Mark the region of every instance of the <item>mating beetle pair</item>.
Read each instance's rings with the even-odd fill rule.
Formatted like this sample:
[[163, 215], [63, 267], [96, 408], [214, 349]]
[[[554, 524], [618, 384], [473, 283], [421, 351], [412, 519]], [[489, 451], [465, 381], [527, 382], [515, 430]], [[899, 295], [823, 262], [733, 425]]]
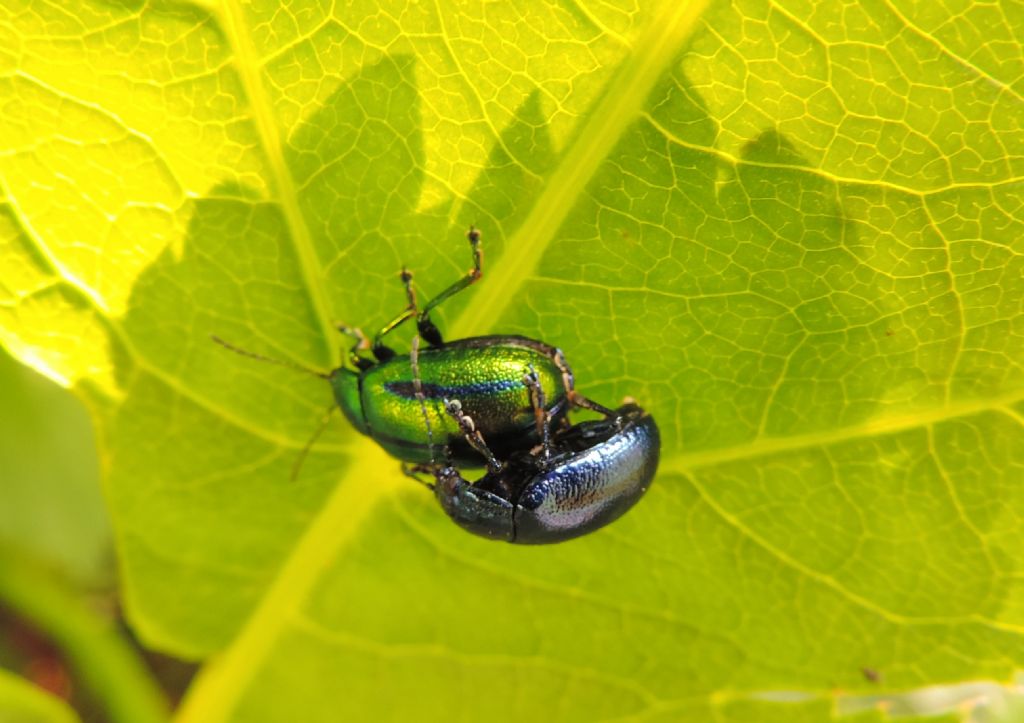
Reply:
[[535, 450], [514, 452], [502, 465], [474, 483], [467, 482], [451, 464], [436, 470], [435, 496], [450, 518], [466, 530], [485, 537], [526, 544], [537, 544], [563, 541], [597, 530], [627, 512], [647, 490], [657, 469], [660, 441], [658, 429], [652, 417], [634, 404], [625, 404], [609, 419], [577, 423], [554, 437], [548, 454]]
[[[645, 493], [657, 469], [660, 446], [660, 435], [652, 417], [630, 402], [601, 420], [570, 425], [563, 420], [563, 428], [552, 433], [552, 420], [537, 373], [532, 369], [522, 378], [530, 392], [541, 444], [531, 449], [514, 451], [503, 463], [496, 458], [459, 400], [443, 400], [447, 414], [457, 422], [468, 444], [486, 457], [488, 473], [474, 483], [467, 482], [450, 462], [442, 468], [433, 463], [424, 469], [435, 476], [433, 487], [438, 502], [453, 521], [467, 531], [489, 538], [532, 545], [563, 541], [597, 530], [622, 515]], [[418, 339], [414, 339], [411, 357], [414, 379], [418, 380]], [[417, 398], [423, 408], [429, 434], [430, 428], [422, 386], [415, 380]]]
[[[573, 375], [561, 351], [542, 342], [520, 336], [485, 336], [445, 342], [430, 318], [431, 310], [481, 277], [480, 234], [472, 227], [469, 232], [474, 268], [419, 309], [409, 271], [401, 271], [408, 303], [405, 309], [378, 332], [371, 343], [357, 328], [341, 327], [340, 331], [357, 339], [348, 356], [349, 364], [326, 374], [303, 369], [330, 381], [337, 405], [356, 430], [371, 437], [392, 455], [435, 477], [431, 485], [440, 504], [456, 523], [475, 534], [520, 543], [554, 543], [596, 530], [626, 512], [647, 489], [657, 467], [660, 443], [654, 420], [633, 404], [612, 411], [576, 393]], [[418, 331], [410, 356], [400, 356], [382, 342], [385, 335], [415, 317]], [[577, 406], [601, 413], [605, 419], [570, 426], [566, 413]], [[462, 479], [456, 466], [480, 466], [486, 462], [489, 471], [475, 484]], [[214, 337], [219, 344], [247, 356], [292, 367], [297, 366], [250, 353]], [[436, 453], [442, 449], [447, 464], [437, 464]], [[375, 360], [357, 353], [369, 349]], [[421, 337], [428, 347], [419, 350]]]

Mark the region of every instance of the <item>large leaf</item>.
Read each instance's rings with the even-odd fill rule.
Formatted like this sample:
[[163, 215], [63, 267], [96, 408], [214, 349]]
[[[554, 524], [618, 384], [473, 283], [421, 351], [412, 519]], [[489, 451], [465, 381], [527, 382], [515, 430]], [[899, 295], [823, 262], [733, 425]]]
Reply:
[[[100, 423], [106, 480], [132, 622], [150, 644], [184, 656], [221, 655], [199, 679], [182, 715], [193, 720], [375, 719], [590, 720], [630, 716], [653, 720], [818, 720], [832, 716], [839, 691], [897, 690], [976, 678], [1006, 679], [1021, 663], [1024, 464], [1024, 303], [1021, 12], [993, 5], [750, 3], [733, 5], [491, 4], [454, 8], [400, 2], [330, 9], [270, 3], [83, 5], [72, 13], [47, 5], [5, 6], [0, 24], [2, 177], [0, 338], [17, 356], [80, 390]], [[406, 263], [429, 296], [469, 265], [463, 231], [473, 222], [486, 233], [485, 282], [447, 304], [441, 319], [449, 337], [496, 331], [528, 334], [563, 347], [586, 394], [610, 404], [630, 394], [656, 414], [664, 435], [662, 473], [637, 510], [604, 531], [558, 547], [520, 549], [466, 536], [373, 443], [336, 423], [291, 485], [288, 471], [331, 398], [323, 382], [231, 355], [208, 340], [213, 333], [256, 351], [326, 370], [341, 360], [336, 320], [376, 329], [405, 303], [396, 273]]]

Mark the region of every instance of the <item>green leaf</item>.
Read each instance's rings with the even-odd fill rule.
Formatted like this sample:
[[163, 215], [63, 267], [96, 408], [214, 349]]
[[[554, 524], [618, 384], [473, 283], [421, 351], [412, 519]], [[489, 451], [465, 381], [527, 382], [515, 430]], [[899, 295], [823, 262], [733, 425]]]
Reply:
[[[87, 397], [98, 422], [130, 620], [150, 644], [185, 657], [219, 656], [199, 678], [182, 709], [182, 720], [284, 720], [301, 708], [307, 719], [644, 720], [822, 720], [834, 717], [844, 696], [987, 678], [1005, 681], [1022, 662], [1021, 509], [1024, 493], [1024, 186], [1020, 12], [997, 5], [751, 3], [498, 5], [453, 8], [398, 2], [328, 10], [266, 3], [19, 8], [0, 19], [0, 182], [0, 343]], [[331, 399], [322, 381], [231, 355], [208, 340], [213, 333], [249, 349], [326, 371], [342, 358], [336, 321], [377, 329], [405, 304], [397, 270], [413, 268], [424, 299], [450, 283], [470, 262], [462, 236], [471, 222], [485, 231], [485, 281], [446, 304], [439, 319], [449, 338], [487, 332], [523, 333], [563, 347], [586, 394], [610, 405], [629, 394], [655, 414], [664, 435], [661, 472], [648, 496], [622, 521], [571, 544], [532, 549], [498, 545], [464, 535], [376, 446], [335, 420], [292, 485], [289, 470]]]
[[39, 688], [5, 671], [0, 668], [0, 718], [8, 723], [76, 723], [79, 719], [69, 707], [61, 700]]
[[65, 391], [20, 365], [0, 349], [0, 397], [5, 401], [0, 408], [0, 469], [4, 470], [2, 503], [0, 507], [0, 542], [26, 550], [60, 568], [69, 576], [84, 584], [111, 585], [112, 556], [109, 524], [99, 491], [99, 473], [92, 431], [81, 403]]

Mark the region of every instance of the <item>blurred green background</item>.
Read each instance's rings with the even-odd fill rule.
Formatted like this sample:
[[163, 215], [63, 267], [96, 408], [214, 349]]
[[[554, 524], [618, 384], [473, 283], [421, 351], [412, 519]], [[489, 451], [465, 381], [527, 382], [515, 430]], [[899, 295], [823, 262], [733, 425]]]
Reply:
[[141, 651], [122, 620], [109, 520], [102, 500], [99, 463], [92, 426], [85, 406], [70, 392], [16, 362], [0, 348], [0, 614], [0, 722], [5, 723], [43, 723], [53, 721], [163, 721], [169, 705], [186, 686], [193, 667]]

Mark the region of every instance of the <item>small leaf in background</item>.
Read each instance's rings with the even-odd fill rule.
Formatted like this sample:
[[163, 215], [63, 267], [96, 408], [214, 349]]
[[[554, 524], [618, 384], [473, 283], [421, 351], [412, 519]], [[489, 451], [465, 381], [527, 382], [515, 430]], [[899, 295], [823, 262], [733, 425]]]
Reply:
[[64, 702], [40, 689], [17, 678], [0, 669], [0, 718], [7, 723], [76, 723], [80, 720]]
[[0, 352], [0, 469], [3, 473], [0, 512], [0, 665], [22, 674], [32, 682], [22, 682], [0, 669], [0, 721], [77, 720], [57, 695], [74, 705], [87, 721], [104, 714], [111, 723], [157, 722], [166, 719], [164, 696], [120, 624], [114, 590], [116, 584], [110, 527], [101, 499], [94, 436], [81, 401]]
[[100, 491], [94, 436], [85, 410], [79, 401], [52, 383], [31, 372], [0, 351], [0, 468], [2, 472], [3, 493], [0, 508], [0, 540], [11, 546], [16, 546], [46, 561], [83, 585], [111, 585], [113, 557], [110, 528]]

